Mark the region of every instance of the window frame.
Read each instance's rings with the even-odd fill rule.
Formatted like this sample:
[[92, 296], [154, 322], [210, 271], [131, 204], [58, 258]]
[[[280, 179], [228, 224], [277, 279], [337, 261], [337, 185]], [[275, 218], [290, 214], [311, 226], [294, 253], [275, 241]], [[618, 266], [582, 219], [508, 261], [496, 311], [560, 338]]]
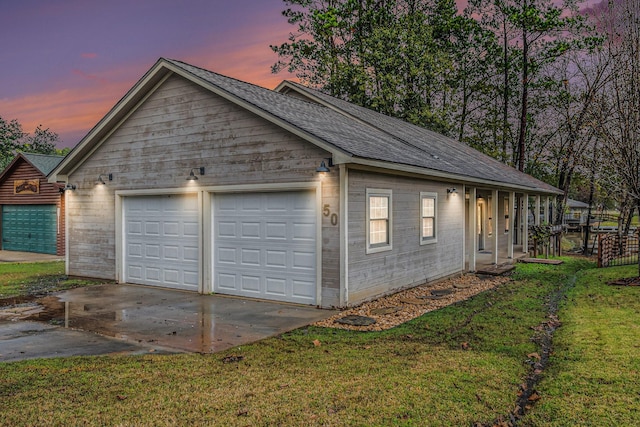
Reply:
[[[370, 254], [392, 250], [393, 224], [392, 194], [392, 190], [388, 189], [374, 189], [367, 188], [366, 191], [365, 203], [366, 223], [365, 231], [366, 237], [366, 254]], [[386, 243], [381, 243], [371, 244], [370, 234], [371, 230], [371, 197], [382, 197], [387, 198], [387, 241]]]
[[[420, 192], [419, 209], [419, 235], [420, 245], [424, 245], [437, 243], [438, 231], [437, 227], [438, 221], [438, 193], [434, 192]], [[433, 218], [433, 236], [423, 236], [423, 222], [425, 218]], [[425, 216], [424, 211], [424, 207], [423, 200], [430, 199], [434, 200], [434, 209], [433, 216]]]

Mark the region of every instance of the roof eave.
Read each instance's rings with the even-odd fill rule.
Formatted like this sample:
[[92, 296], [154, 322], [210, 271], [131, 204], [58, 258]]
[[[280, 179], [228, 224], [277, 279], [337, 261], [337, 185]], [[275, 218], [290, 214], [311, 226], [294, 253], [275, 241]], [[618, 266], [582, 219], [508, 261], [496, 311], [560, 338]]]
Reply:
[[[555, 195], [562, 194], [562, 191], [557, 189], [555, 191], [548, 189], [511, 184], [456, 174], [415, 166], [387, 162], [376, 160], [353, 157], [346, 163], [360, 166], [378, 169], [384, 169], [407, 174], [423, 176], [437, 179], [445, 181], [459, 183], [481, 187], [496, 188], [508, 191], [513, 191], [523, 193], [551, 195]], [[334, 159], [334, 163], [341, 163], [335, 161]]]

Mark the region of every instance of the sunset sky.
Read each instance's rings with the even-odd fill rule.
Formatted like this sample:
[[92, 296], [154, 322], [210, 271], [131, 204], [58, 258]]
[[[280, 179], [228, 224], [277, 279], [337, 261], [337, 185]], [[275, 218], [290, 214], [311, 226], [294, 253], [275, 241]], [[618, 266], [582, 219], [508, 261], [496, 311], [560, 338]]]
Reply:
[[268, 45], [285, 42], [291, 27], [281, 15], [284, 4], [281, 0], [124, 0], [0, 0], [2, 4], [0, 16], [0, 117], [8, 121], [17, 118], [25, 132], [32, 132], [38, 124], [58, 133], [62, 140], [61, 147], [75, 145], [161, 56], [180, 60], [272, 89], [288, 75], [271, 75], [270, 68], [277, 58]]
[[0, 57], [0, 117], [8, 121], [16, 118], [23, 126], [23, 131], [31, 133], [39, 124], [59, 134], [62, 141], [59, 147], [73, 147], [108, 111], [160, 57], [178, 59], [226, 75], [271, 88], [290, 75], [270, 73], [270, 66], [278, 59], [268, 45], [283, 43], [293, 28], [280, 13], [286, 6], [279, 0], [0, 0], [0, 42], [2, 46]]

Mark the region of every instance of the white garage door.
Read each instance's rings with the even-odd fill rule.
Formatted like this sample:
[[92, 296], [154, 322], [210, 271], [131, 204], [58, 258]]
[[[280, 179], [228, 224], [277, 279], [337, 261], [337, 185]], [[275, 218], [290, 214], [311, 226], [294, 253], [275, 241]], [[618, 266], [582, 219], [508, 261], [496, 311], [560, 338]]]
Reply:
[[311, 191], [227, 194], [215, 195], [213, 199], [214, 229], [214, 291], [219, 293], [307, 304], [316, 304], [316, 219], [315, 194]]
[[125, 239], [125, 261], [124, 266], [125, 282], [160, 286], [188, 290], [198, 291], [199, 266], [198, 257], [198, 200], [196, 195], [166, 195], [156, 196], [125, 197], [124, 202], [124, 210], [123, 214]]

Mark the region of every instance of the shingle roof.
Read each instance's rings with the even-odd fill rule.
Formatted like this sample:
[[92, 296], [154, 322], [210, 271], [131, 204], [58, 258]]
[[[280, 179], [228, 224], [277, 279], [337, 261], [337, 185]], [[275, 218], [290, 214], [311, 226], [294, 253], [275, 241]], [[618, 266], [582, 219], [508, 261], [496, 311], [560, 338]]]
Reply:
[[[488, 178], [492, 180], [516, 183], [527, 186], [532, 186], [555, 192], [560, 190], [519, 171], [465, 144], [422, 127], [417, 126], [397, 118], [391, 117], [328, 95], [324, 93], [293, 82], [286, 82], [289, 87], [293, 87], [301, 92], [320, 99], [324, 102], [337, 108], [357, 119], [362, 120], [405, 143], [417, 146], [422, 152], [439, 157], [424, 167], [480, 178]], [[426, 161], [430, 160], [427, 154]]]
[[327, 143], [341, 152], [353, 157], [386, 162], [391, 165], [405, 165], [448, 174], [461, 179], [490, 181], [506, 187], [514, 185], [548, 193], [559, 193], [558, 189], [510, 167], [466, 145], [447, 137], [396, 118], [390, 117], [327, 95], [323, 93], [295, 83], [286, 83], [301, 92], [321, 100], [325, 105], [276, 92], [265, 88], [231, 78], [176, 60], [165, 60], [175, 66], [217, 88], [262, 110]]
[[567, 206], [571, 208], [577, 208], [575, 209], [582, 208], [588, 208], [589, 206], [589, 204], [584, 202], [572, 199], [567, 199]]
[[57, 167], [64, 158], [64, 156], [52, 155], [39, 154], [33, 153], [21, 153], [30, 163], [46, 176]]

